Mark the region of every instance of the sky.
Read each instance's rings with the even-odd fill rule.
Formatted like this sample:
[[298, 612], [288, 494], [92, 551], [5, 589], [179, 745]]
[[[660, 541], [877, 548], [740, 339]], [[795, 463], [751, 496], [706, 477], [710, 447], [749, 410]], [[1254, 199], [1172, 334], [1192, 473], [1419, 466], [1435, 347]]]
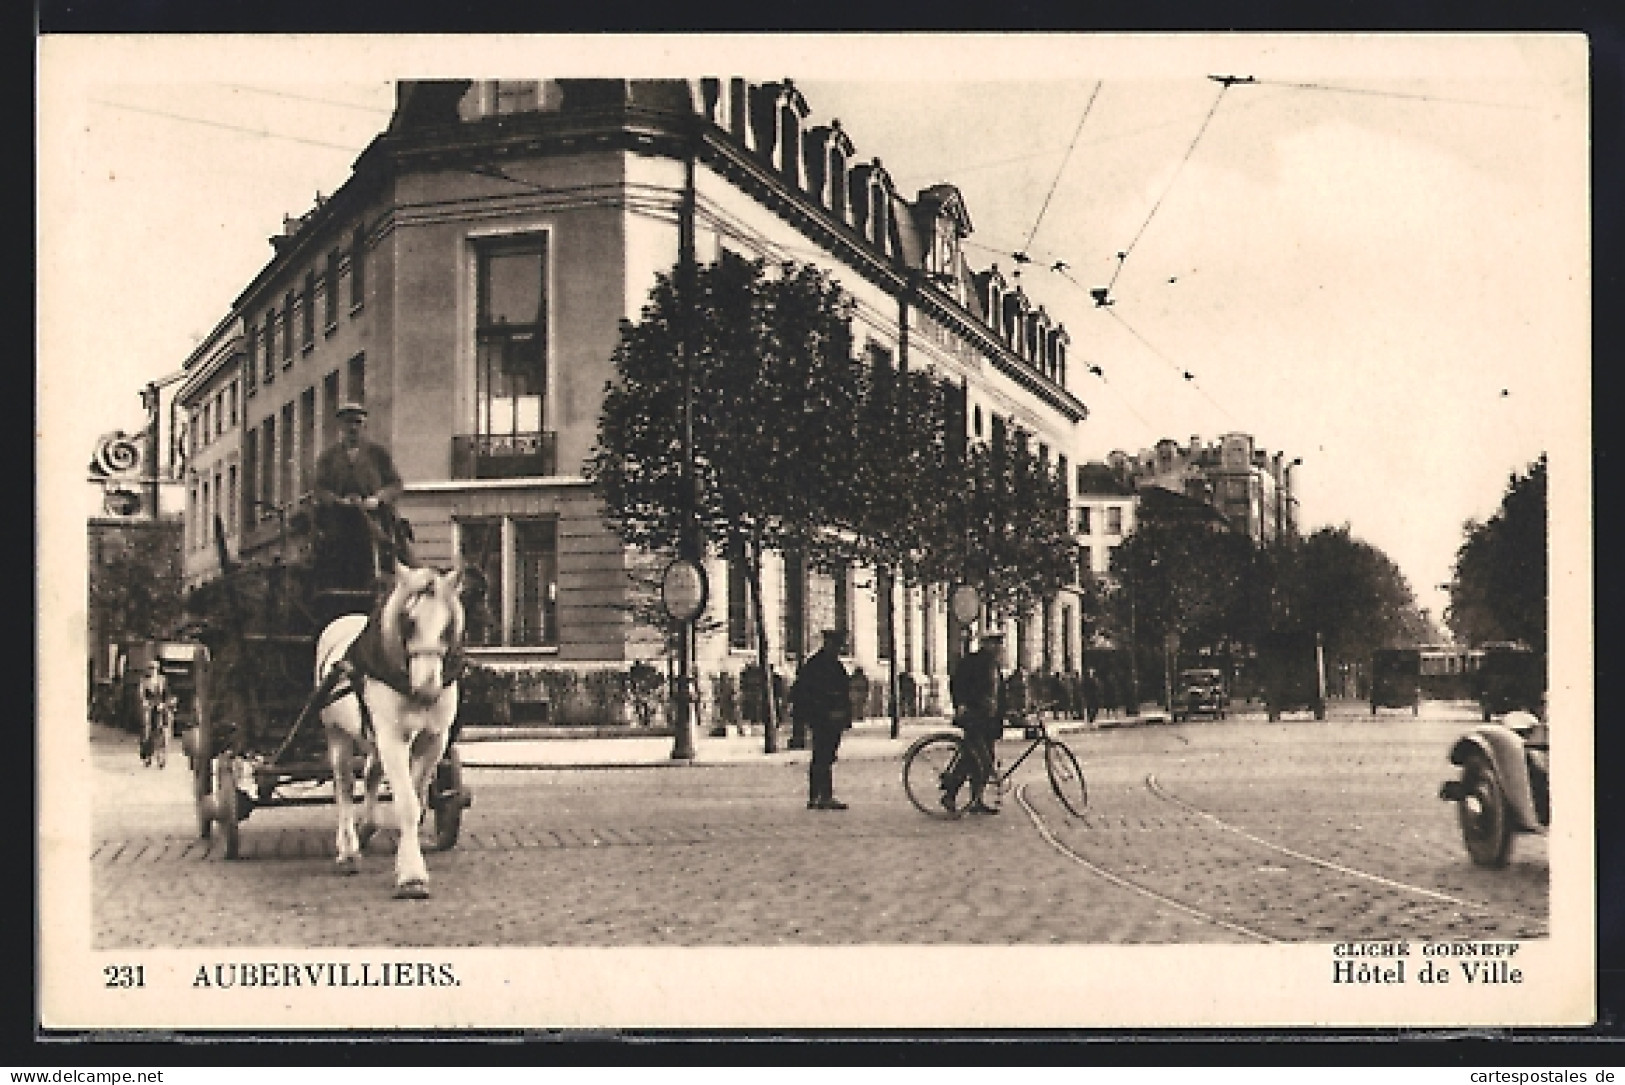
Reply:
[[[974, 268], [996, 263], [1071, 333], [1070, 389], [1090, 408], [1074, 453], [1080, 460], [1238, 430], [1302, 463], [1293, 474], [1304, 528], [1345, 524], [1400, 565], [1422, 605], [1438, 616], [1464, 521], [1493, 514], [1510, 475], [1549, 451], [1556, 495], [1588, 493], [1589, 373], [1585, 49], [1576, 37], [926, 35], [921, 37], [365, 39], [43, 39], [40, 90], [41, 475], [79, 481], [97, 435], [140, 425], [139, 385], [175, 372], [272, 253], [267, 238], [345, 180], [356, 154], [385, 126], [400, 76], [714, 75], [796, 79], [818, 124], [839, 117], [862, 159], [880, 158], [905, 197], [943, 180], [960, 187], [974, 227], [965, 249]], [[1096, 307], [1088, 291], [1110, 284], [1111, 306]], [[1225, 87], [1212, 74], [1255, 78]]]

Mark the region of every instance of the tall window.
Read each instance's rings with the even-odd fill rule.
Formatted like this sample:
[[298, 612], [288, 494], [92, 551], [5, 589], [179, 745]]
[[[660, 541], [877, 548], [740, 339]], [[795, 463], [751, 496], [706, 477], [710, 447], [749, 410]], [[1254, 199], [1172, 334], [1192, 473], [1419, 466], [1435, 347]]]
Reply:
[[201, 516], [199, 502], [199, 490], [198, 483], [194, 481], [189, 484], [187, 498], [188, 505], [184, 528], [186, 537], [185, 542], [187, 548], [193, 550], [199, 549], [199, 539], [201, 532], [199, 522]]
[[313, 487], [315, 474], [314, 470], [316, 437], [316, 393], [313, 386], [303, 392], [300, 402], [300, 423], [298, 455], [300, 487], [306, 491]]
[[211, 493], [211, 480], [206, 476], [201, 482], [201, 495], [198, 510], [199, 514], [198, 525], [199, 529], [194, 538], [194, 546], [198, 549], [204, 549], [204, 541], [209, 535], [209, 526], [212, 522], [210, 515]]
[[[335, 426], [335, 417], [339, 404], [339, 372], [335, 370], [327, 375], [323, 381], [322, 402], [318, 423], [319, 433], [330, 433], [330, 427]], [[325, 443], [332, 441], [329, 436]]]
[[357, 354], [347, 362], [346, 389], [345, 393], [347, 400], [364, 404], [366, 400], [365, 371], [365, 354]]
[[1092, 506], [1083, 506], [1077, 509], [1077, 533], [1084, 535], [1092, 535]]
[[226, 403], [228, 415], [227, 424], [229, 428], [235, 429], [238, 422], [238, 383], [235, 379], [226, 386]]
[[258, 377], [258, 362], [260, 342], [260, 331], [257, 325], [249, 328], [246, 337], [246, 367], [244, 373], [244, 398], [255, 395]]
[[1106, 509], [1106, 534], [1111, 535], [1120, 535], [1123, 529], [1122, 520], [1122, 506], [1111, 506]]
[[470, 622], [467, 632], [469, 643], [481, 646], [499, 645], [503, 643], [503, 616], [504, 612], [502, 524], [501, 519], [459, 519], [457, 523], [461, 562], [478, 570], [486, 585], [483, 621]]
[[515, 608], [512, 631], [512, 643], [519, 645], [557, 645], [557, 523], [551, 519], [514, 520], [515, 590]]
[[799, 656], [805, 654], [805, 624], [807, 576], [805, 558], [801, 553], [794, 551], [785, 552], [783, 564], [784, 578], [783, 635], [784, 652], [788, 655]]
[[304, 279], [304, 292], [301, 306], [302, 344], [304, 350], [313, 349], [315, 340], [316, 277], [313, 270], [306, 272]]
[[216, 395], [214, 403], [214, 436], [221, 436], [225, 430], [224, 397], [224, 389]]
[[366, 240], [364, 227], [357, 227], [352, 236], [352, 249], [350, 267], [350, 303], [352, 311], [359, 308], [363, 305], [365, 294], [365, 254]]
[[293, 350], [294, 328], [293, 321], [295, 302], [295, 293], [290, 289], [284, 296], [284, 306], [282, 314], [282, 323], [281, 340], [282, 356], [285, 366], [291, 365], [293, 358]]
[[268, 384], [273, 382], [275, 374], [276, 338], [278, 321], [275, 309], [270, 309], [265, 313], [264, 336], [263, 371], [263, 383]]
[[339, 276], [340, 254], [338, 249], [333, 249], [327, 254], [324, 278], [324, 327], [329, 331], [336, 327], [339, 290]]
[[297, 496], [295, 476], [295, 404], [290, 402], [282, 406], [280, 472], [278, 484], [278, 503], [291, 503]]
[[259, 476], [260, 458], [258, 439], [260, 432], [256, 429], [250, 429], [245, 433], [243, 451], [243, 470], [241, 522], [246, 527], [255, 523], [257, 515], [256, 503], [259, 496], [258, 480]]
[[491, 441], [490, 451], [516, 453], [529, 450], [519, 438], [535, 441], [543, 428], [543, 401], [546, 383], [546, 241], [542, 235], [482, 247], [478, 252], [476, 392], [476, 434]]
[[751, 612], [749, 604], [748, 581], [746, 563], [741, 557], [729, 558], [727, 566], [728, 642], [730, 649], [746, 649], [750, 647], [752, 629]]
[[841, 636], [849, 655], [853, 650], [850, 633], [852, 629], [851, 612], [851, 581], [850, 568], [844, 561], [836, 565], [833, 572], [833, 594], [834, 606], [833, 627]]
[[239, 495], [238, 466], [234, 463], [227, 467], [227, 498], [225, 504], [225, 525], [228, 535], [235, 534], [239, 505]]
[[[876, 613], [877, 659], [890, 660], [894, 649], [887, 620], [888, 610], [888, 600], [892, 597], [893, 582], [889, 572], [877, 569], [875, 575], [877, 608]], [[837, 604], [837, 613], [841, 610]]]
[[260, 510], [255, 515], [270, 516], [268, 508], [278, 502], [277, 481], [276, 437], [276, 415], [272, 414], [263, 421], [261, 443], [262, 465], [261, 471], [262, 487]]

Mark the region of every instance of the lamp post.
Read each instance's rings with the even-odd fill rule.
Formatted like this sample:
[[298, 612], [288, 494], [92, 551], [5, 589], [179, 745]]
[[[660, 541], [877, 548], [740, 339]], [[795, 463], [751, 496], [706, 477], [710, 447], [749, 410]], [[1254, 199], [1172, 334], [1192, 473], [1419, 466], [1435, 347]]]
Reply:
[[678, 312], [680, 325], [678, 338], [679, 366], [682, 378], [680, 483], [683, 505], [683, 522], [680, 532], [677, 560], [669, 565], [662, 582], [662, 601], [668, 613], [680, 626], [679, 669], [675, 701], [673, 760], [692, 760], [695, 756], [695, 622], [704, 609], [708, 594], [701, 558], [702, 548], [698, 512], [698, 484], [694, 464], [692, 357], [693, 307], [695, 303], [695, 135], [691, 134], [684, 152], [684, 179], [679, 208]]

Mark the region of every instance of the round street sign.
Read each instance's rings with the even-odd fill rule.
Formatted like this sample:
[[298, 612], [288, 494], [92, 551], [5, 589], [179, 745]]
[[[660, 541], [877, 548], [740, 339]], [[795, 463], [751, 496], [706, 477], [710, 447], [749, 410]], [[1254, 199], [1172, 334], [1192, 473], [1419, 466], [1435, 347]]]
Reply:
[[708, 598], [708, 582], [703, 567], [691, 559], [677, 558], [666, 566], [661, 583], [661, 604], [666, 614], [673, 620], [681, 622], [692, 622], [704, 611]]
[[968, 584], [961, 584], [954, 587], [950, 597], [950, 608], [955, 619], [962, 623], [971, 623], [979, 617], [982, 605], [980, 596], [976, 588]]

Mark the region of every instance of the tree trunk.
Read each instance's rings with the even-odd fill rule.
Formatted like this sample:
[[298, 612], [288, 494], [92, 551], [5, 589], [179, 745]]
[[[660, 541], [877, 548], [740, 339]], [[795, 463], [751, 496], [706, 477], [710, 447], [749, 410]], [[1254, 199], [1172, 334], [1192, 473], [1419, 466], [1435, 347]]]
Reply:
[[890, 737], [896, 740], [900, 735], [900, 686], [898, 668], [898, 648], [896, 635], [895, 606], [897, 576], [895, 566], [887, 569], [887, 583], [890, 589], [885, 600], [885, 620], [889, 650], [888, 671], [890, 710]]
[[777, 727], [777, 700], [773, 672], [769, 655], [761, 587], [762, 583], [761, 571], [762, 549], [759, 538], [752, 538], [746, 548], [746, 564], [755, 628], [758, 665], [763, 678], [764, 753], [774, 753], [778, 750]]

